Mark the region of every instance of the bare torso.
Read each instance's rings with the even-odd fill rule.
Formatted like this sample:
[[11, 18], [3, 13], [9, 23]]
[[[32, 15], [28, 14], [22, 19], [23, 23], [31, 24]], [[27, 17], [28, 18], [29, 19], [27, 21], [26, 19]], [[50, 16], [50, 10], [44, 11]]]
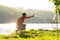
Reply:
[[24, 22], [25, 18], [24, 17], [20, 17], [17, 21], [17, 26], [19, 26]]

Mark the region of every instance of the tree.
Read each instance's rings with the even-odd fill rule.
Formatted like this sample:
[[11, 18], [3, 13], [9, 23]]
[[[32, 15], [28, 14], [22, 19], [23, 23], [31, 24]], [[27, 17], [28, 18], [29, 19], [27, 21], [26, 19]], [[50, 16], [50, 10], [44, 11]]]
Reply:
[[55, 7], [56, 17], [55, 15], [56, 21], [57, 24], [58, 22], [58, 18], [57, 14], [58, 12], [60, 16], [60, 0], [48, 0], [54, 3]]
[[55, 8], [57, 14], [58, 11], [60, 16], [60, 0], [48, 0], [54, 3], [56, 10]]

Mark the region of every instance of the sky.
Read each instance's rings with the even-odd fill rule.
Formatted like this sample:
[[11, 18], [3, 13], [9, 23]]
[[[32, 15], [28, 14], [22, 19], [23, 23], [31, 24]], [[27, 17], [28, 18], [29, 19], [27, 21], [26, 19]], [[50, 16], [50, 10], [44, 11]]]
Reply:
[[33, 9], [46, 10], [53, 10], [54, 8], [53, 9], [54, 6], [52, 2], [48, 2], [48, 0], [0, 0], [0, 5], [2, 5], [15, 8], [22, 7], [24, 7], [24, 9]]

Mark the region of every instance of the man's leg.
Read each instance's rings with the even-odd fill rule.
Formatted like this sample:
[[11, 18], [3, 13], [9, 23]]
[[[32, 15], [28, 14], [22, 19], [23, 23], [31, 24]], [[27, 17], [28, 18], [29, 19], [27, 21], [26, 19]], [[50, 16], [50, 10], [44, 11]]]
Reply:
[[26, 24], [22, 24], [22, 29], [25, 30], [26, 26]]
[[16, 34], [18, 31], [19, 30], [16, 30]]
[[19, 29], [19, 27], [16, 27], [16, 33], [18, 33]]
[[24, 34], [24, 31], [22, 30], [20, 30], [20, 34]]
[[24, 29], [25, 31], [26, 24], [22, 24], [20, 28], [21, 28], [20, 33], [20, 34], [24, 34]]

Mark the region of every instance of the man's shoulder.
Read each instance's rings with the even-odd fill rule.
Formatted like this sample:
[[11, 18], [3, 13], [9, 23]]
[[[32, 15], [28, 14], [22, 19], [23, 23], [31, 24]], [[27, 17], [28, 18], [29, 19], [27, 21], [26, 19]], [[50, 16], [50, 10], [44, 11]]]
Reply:
[[22, 18], [24, 17], [19, 17], [19, 19]]
[[23, 17], [18, 18], [21, 19], [25, 17]]

